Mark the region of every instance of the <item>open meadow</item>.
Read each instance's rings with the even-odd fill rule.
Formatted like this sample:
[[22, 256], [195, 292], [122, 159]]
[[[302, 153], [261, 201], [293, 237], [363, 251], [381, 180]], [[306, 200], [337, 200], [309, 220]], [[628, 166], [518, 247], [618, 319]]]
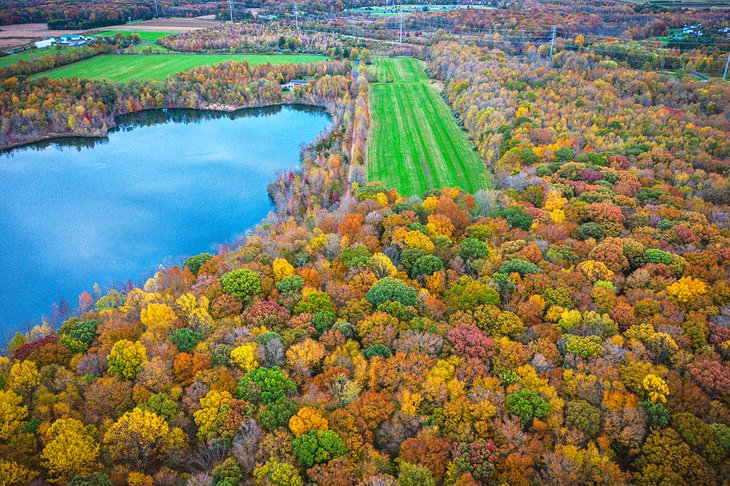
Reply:
[[491, 181], [486, 168], [437, 90], [430, 82], [418, 60], [409, 58], [376, 59], [374, 70], [379, 82], [371, 86], [371, 112], [373, 124], [368, 152], [368, 179], [383, 181], [387, 186], [396, 188], [401, 194], [420, 194], [435, 187], [458, 187], [473, 193], [480, 189], [491, 187]]
[[216, 55], [202, 54], [161, 54], [157, 55], [101, 55], [95, 57], [38, 74], [35, 78], [46, 77], [57, 79], [67, 77], [75, 77], [89, 79], [103, 79], [120, 82], [128, 82], [132, 80], [161, 80], [172, 74], [192, 69], [199, 66], [220, 64], [225, 61], [245, 61], [252, 65], [257, 65], [269, 63], [275, 65], [291, 63], [310, 63], [325, 60], [325, 56], [313, 55], [249, 55], [227, 54]]
[[108, 30], [100, 33], [99, 35], [129, 34], [134, 34], [138, 35], [143, 42], [153, 42], [167, 35], [171, 35], [176, 32], [170, 31], [155, 31], [139, 30], [141, 31], [133, 30]]

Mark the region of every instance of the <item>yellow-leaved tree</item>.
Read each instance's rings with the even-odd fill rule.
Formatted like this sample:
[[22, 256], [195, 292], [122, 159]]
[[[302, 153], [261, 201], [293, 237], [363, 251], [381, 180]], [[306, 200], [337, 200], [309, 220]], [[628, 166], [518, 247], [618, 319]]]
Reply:
[[100, 447], [96, 439], [96, 430], [91, 426], [87, 428], [77, 419], [71, 418], [67, 419], [60, 419], [53, 423], [44, 435], [45, 446], [41, 455], [42, 462], [48, 471], [51, 482], [66, 483], [77, 476], [85, 476], [100, 470], [98, 459]]
[[205, 440], [208, 436], [215, 437], [215, 425], [224, 414], [229, 410], [231, 405], [234, 400], [232, 395], [227, 391], [210, 390], [200, 401], [201, 408], [193, 414], [195, 422], [198, 427], [198, 437]]
[[292, 416], [289, 421], [289, 427], [296, 437], [302, 436], [313, 430], [328, 430], [329, 424], [327, 420], [322, 416], [318, 410], [308, 407], [303, 407], [298, 411], [296, 415]]
[[0, 390], [0, 441], [7, 441], [13, 437], [22, 427], [23, 423], [27, 416], [27, 408], [22, 404], [23, 400], [20, 396], [11, 390]]
[[691, 277], [683, 277], [676, 282], [668, 286], [666, 290], [670, 297], [680, 305], [687, 307], [692, 307], [699, 298], [708, 293], [707, 285], [701, 280]]
[[40, 383], [40, 375], [35, 362], [28, 360], [13, 363], [8, 379], [8, 383], [11, 388], [25, 396], [30, 395], [35, 387]]
[[248, 371], [259, 367], [257, 356], [258, 356], [256, 343], [250, 343], [234, 348], [231, 352], [230, 357], [233, 362], [243, 370]]
[[650, 401], [654, 403], [666, 403], [666, 397], [669, 393], [669, 389], [665, 381], [661, 378], [653, 374], [647, 374], [642, 381], [642, 387], [646, 393]]
[[370, 262], [370, 267], [373, 271], [377, 278], [381, 279], [389, 276], [393, 276], [397, 273], [397, 269], [388, 256], [382, 253], [376, 253], [371, 257]]
[[104, 445], [114, 460], [141, 471], [145, 471], [151, 462], [160, 460], [171, 455], [185, 447], [185, 435], [180, 429], [170, 427], [164, 419], [156, 414], [148, 411], [136, 408], [130, 412], [126, 413], [110, 427], [104, 436]]
[[294, 268], [286, 259], [282, 258], [277, 258], [273, 260], [272, 266], [275, 278], [277, 282], [280, 281], [294, 273]]
[[28, 484], [33, 479], [38, 476], [37, 472], [32, 470], [25, 466], [14, 461], [9, 461], [0, 459], [0, 484], [11, 486]]
[[164, 335], [170, 331], [173, 324], [177, 319], [177, 316], [172, 308], [165, 304], [151, 303], [143, 309], [142, 309], [140, 317], [141, 321], [149, 332], [158, 335]]
[[110, 376], [117, 376], [123, 379], [132, 380], [141, 372], [143, 363], [147, 360], [146, 349], [139, 341], [133, 342], [126, 340], [121, 340], [116, 342], [107, 358]]

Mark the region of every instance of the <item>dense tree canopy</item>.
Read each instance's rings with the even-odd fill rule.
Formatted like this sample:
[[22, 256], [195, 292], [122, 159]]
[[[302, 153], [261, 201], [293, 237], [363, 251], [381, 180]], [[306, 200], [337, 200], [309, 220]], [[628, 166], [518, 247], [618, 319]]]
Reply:
[[[85, 133], [110, 128], [115, 115], [155, 107], [228, 108], [297, 101], [326, 106], [334, 119], [331, 129], [302, 152], [302, 169], [281, 175], [268, 189], [277, 210], [240, 243], [160, 270], [143, 285], [82, 297], [74, 314], [58, 330], [44, 324], [14, 338], [0, 364], [0, 484], [17, 484], [33, 480], [77, 484], [235, 484], [244, 480], [260, 484], [724, 484], [730, 450], [730, 277], [728, 85], [679, 79], [615, 63], [588, 51], [560, 52], [550, 66], [538, 53], [520, 57], [450, 39], [432, 46], [426, 64], [495, 178], [495, 189], [469, 194], [455, 188], [439, 188], [408, 198], [364, 177], [369, 129], [368, 68], [335, 60], [309, 65], [251, 67], [242, 62], [195, 69], [160, 81], [119, 85], [101, 82], [4, 79], [0, 100], [3, 146], [54, 133]], [[301, 77], [312, 81], [291, 93], [282, 92], [281, 83]]]

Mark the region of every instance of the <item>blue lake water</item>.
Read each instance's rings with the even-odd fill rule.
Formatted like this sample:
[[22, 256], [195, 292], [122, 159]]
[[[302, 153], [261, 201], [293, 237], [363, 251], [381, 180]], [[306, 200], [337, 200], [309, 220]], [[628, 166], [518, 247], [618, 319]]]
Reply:
[[0, 154], [0, 338], [39, 322], [42, 315], [50, 316], [53, 304], [65, 299], [75, 309], [80, 293], [98, 283], [103, 289], [129, 281], [141, 285], [162, 264], [179, 264], [187, 256], [215, 249], [217, 243], [230, 242], [257, 223], [273, 208], [265, 188], [280, 171], [297, 167], [301, 146], [310, 142], [329, 125], [329, 116], [319, 108], [287, 106], [223, 113], [182, 110], [165, 110], [139, 113], [118, 118], [119, 128], [110, 133], [108, 139], [66, 139], [30, 145]]

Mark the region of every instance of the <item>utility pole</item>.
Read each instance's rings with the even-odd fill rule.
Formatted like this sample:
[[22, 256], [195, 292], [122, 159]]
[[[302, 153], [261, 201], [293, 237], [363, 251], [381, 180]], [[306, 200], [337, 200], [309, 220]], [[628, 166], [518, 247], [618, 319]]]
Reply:
[[156, 0], [154, 1], [155, 7], [155, 16], [156, 18], [159, 17], [158, 12], [158, 0]]
[[403, 35], [404, 22], [402, 4], [400, 4], [399, 7], [400, 18], [399, 35], [399, 43], [401, 43], [402, 45]]
[[725, 69], [724, 68], [723, 80], [726, 80], [727, 75], [728, 71], [728, 67], [730, 66], [730, 51], [728, 54], [728, 60], [727, 58]]
[[230, 21], [233, 22], [233, 10], [232, 6], [233, 4], [233, 0], [228, 0], [229, 9]]
[[296, 0], [294, 3], [295, 27], [295, 28], [298, 32], [298, 3]]
[[553, 54], [553, 50], [556, 36], [556, 26], [553, 26], [551, 30], [551, 34], [550, 53], [550, 61], [552, 65]]

